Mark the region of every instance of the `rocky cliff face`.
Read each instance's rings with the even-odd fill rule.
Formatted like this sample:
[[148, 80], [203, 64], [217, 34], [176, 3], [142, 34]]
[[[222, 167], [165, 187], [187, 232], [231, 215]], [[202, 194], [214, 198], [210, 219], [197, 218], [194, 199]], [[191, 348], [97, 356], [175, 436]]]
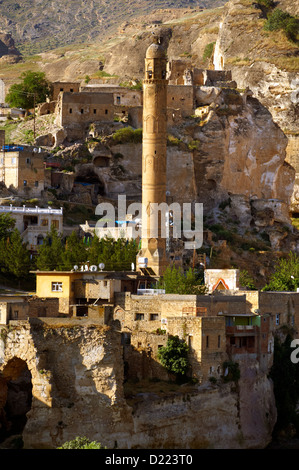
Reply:
[[[289, 145], [287, 149], [287, 162], [295, 165], [296, 174], [299, 170], [294, 154], [297, 147], [296, 140], [299, 134], [298, 120], [299, 106], [299, 95], [298, 66], [298, 46], [286, 39], [282, 32], [266, 32], [263, 28], [268, 13], [257, 4], [250, 2], [239, 2], [235, 0], [231, 0], [227, 4], [221, 21], [213, 58], [214, 66], [218, 70], [228, 69], [232, 70], [232, 76], [240, 88], [248, 87], [259, 100], [270, 112], [275, 123], [277, 123], [287, 136], [290, 136]], [[276, 6], [294, 15], [298, 14], [297, 5], [293, 10], [293, 2], [286, 1], [276, 2]], [[293, 194], [293, 202], [292, 209], [297, 213], [299, 205], [297, 182]]]
[[1, 33], [0, 31], [0, 63], [15, 63], [21, 60], [21, 56], [20, 52], [16, 49], [14, 41], [11, 35], [12, 34], [5, 33]]
[[[110, 329], [87, 321], [49, 319], [45, 321], [15, 322], [6, 335], [4, 342], [2, 333], [0, 354], [0, 435], [3, 430], [3, 408], [8, 400], [11, 408], [11, 415], [27, 410], [27, 421], [23, 434], [25, 448], [56, 448], [68, 440], [84, 435], [110, 448], [208, 448], [264, 448], [271, 440], [271, 433], [276, 420], [276, 411], [272, 385], [263, 371], [257, 367], [255, 360], [241, 369], [241, 378], [237, 386], [233, 383], [218, 385], [207, 384], [194, 388], [192, 393], [176, 393], [164, 398], [145, 391], [129, 406], [125, 398], [123, 387], [123, 364], [119, 334]], [[18, 380], [25, 370], [31, 380], [32, 390], [32, 406], [22, 406], [26, 393], [18, 393]], [[12, 380], [14, 384], [14, 396], [8, 389]]]

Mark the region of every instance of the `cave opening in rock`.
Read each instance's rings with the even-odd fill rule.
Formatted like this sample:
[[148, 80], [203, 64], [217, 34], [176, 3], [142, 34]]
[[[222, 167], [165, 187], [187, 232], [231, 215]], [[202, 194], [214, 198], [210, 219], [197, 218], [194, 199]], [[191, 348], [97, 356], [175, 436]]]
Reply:
[[100, 178], [92, 169], [88, 169], [88, 170], [83, 171], [78, 174], [75, 179], [75, 184], [89, 187], [87, 186], [93, 185], [95, 193], [101, 195], [105, 195], [105, 186], [103, 182]]
[[15, 357], [7, 363], [0, 377], [0, 443], [2, 443], [9, 438], [22, 435], [25, 426], [27, 421], [27, 413], [30, 411], [32, 403], [32, 377], [25, 361], [19, 358]]

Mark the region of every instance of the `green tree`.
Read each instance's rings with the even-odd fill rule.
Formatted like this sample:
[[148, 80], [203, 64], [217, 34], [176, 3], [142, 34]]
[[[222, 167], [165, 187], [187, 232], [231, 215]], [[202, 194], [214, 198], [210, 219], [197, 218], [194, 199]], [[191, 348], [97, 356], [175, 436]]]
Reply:
[[274, 273], [271, 275], [269, 283], [262, 289], [265, 291], [295, 291], [299, 286], [299, 257], [294, 253], [290, 252], [287, 258], [281, 258], [276, 265]]
[[2, 213], [1, 215], [0, 213], [0, 240], [5, 239], [6, 239], [14, 228], [15, 226], [15, 219], [12, 218], [10, 214], [6, 213]]
[[127, 240], [123, 238], [115, 239], [107, 237], [99, 239], [95, 234], [88, 250], [88, 259], [90, 263], [97, 265], [104, 262], [106, 270], [131, 270], [131, 263], [136, 263], [136, 259], [138, 248], [135, 240]]
[[22, 82], [14, 84], [10, 87], [8, 94], [6, 96], [6, 101], [10, 107], [15, 107], [22, 108], [28, 110], [34, 108], [35, 105], [46, 101], [47, 97], [49, 97], [51, 93], [51, 84], [46, 78], [44, 72], [36, 72], [28, 71], [23, 73], [20, 77], [22, 80]]
[[78, 236], [77, 232], [73, 231], [69, 237], [67, 237], [66, 241], [65, 248], [61, 255], [61, 268], [65, 270], [72, 270], [73, 266], [78, 264], [83, 263], [87, 260], [87, 251], [82, 238]]
[[62, 257], [64, 250], [62, 239], [55, 228], [52, 225], [50, 232], [48, 232], [41, 246], [38, 251], [38, 254], [36, 262], [36, 266], [38, 270], [45, 271], [51, 271], [55, 269], [60, 269], [63, 265], [63, 261]]
[[250, 290], [255, 290], [256, 288], [254, 279], [251, 277], [247, 270], [241, 270], [240, 273], [239, 280], [240, 284], [242, 287], [246, 287]]
[[166, 268], [166, 269], [162, 279], [158, 282], [158, 288], [165, 289], [165, 294], [178, 294], [182, 295], [186, 294], [193, 295], [201, 295], [206, 294], [207, 290], [206, 286], [202, 284], [202, 281], [199, 277], [191, 268], [185, 273], [180, 269], [176, 269], [178, 268], [170, 266]]
[[180, 378], [185, 377], [190, 367], [189, 362], [188, 355], [189, 349], [186, 343], [177, 336], [170, 336], [165, 347], [161, 347], [158, 352], [158, 358], [162, 365], [170, 372], [176, 374]]
[[14, 229], [6, 239], [3, 238], [0, 244], [1, 251], [4, 255], [2, 260], [3, 270], [10, 273], [18, 279], [24, 278], [29, 274], [31, 262], [30, 259], [30, 254], [26, 246], [23, 242], [20, 234], [18, 230]]

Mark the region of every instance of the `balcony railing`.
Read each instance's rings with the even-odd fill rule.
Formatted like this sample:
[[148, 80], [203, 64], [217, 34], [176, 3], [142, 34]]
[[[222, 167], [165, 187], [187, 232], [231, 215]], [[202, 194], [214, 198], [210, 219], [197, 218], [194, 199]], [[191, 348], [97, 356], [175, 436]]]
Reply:
[[10, 213], [8, 212], [16, 213], [37, 214], [48, 214], [63, 215], [63, 208], [57, 209], [53, 209], [49, 207], [47, 208], [41, 208], [37, 206], [33, 208], [34, 207], [28, 207], [24, 206], [20, 207], [16, 207], [11, 205], [9, 206], [0, 206], [0, 213], [5, 212]]

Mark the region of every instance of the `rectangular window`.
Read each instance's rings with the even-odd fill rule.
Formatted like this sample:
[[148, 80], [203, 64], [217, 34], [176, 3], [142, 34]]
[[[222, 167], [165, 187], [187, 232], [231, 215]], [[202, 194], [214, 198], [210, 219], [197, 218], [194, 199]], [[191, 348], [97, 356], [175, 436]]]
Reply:
[[221, 335], [218, 335], [218, 348], [220, 348], [221, 344]]
[[206, 348], [209, 348], [209, 337], [207, 334], [206, 339]]
[[27, 180], [24, 180], [23, 183], [24, 186], [27, 186]]
[[53, 220], [51, 224], [51, 226], [57, 229], [59, 229], [59, 221], [57, 220]]
[[30, 164], [30, 158], [26, 158], [26, 163], [29, 164]]
[[14, 312], [14, 319], [18, 319], [18, 312], [16, 309]]
[[280, 324], [280, 314], [276, 314], [276, 322], [275, 320], [277, 326], [278, 325]]
[[36, 180], [34, 184], [36, 188], [37, 187], [38, 187], [39, 182], [37, 181]]
[[14, 156], [11, 160], [12, 165], [13, 164], [16, 164], [16, 159]]
[[73, 89], [71, 87], [70, 92], [73, 92]]
[[72, 114], [72, 108], [70, 108], [69, 111], [70, 114]]
[[144, 314], [140, 313], [137, 313], [135, 316], [135, 320], [137, 321], [138, 320], [144, 320]]
[[107, 115], [108, 114], [108, 110], [106, 108], [105, 110], [105, 114]]
[[96, 109], [95, 110], [94, 108], [93, 113], [96, 114]]
[[51, 284], [51, 288], [52, 292], [62, 292], [62, 282], [52, 282]]
[[81, 114], [85, 113], [84, 112], [83, 108], [82, 110], [81, 108]]
[[150, 314], [150, 321], [154, 321], [159, 320], [159, 314]]
[[41, 222], [41, 226], [48, 226], [48, 219], [42, 219]]

